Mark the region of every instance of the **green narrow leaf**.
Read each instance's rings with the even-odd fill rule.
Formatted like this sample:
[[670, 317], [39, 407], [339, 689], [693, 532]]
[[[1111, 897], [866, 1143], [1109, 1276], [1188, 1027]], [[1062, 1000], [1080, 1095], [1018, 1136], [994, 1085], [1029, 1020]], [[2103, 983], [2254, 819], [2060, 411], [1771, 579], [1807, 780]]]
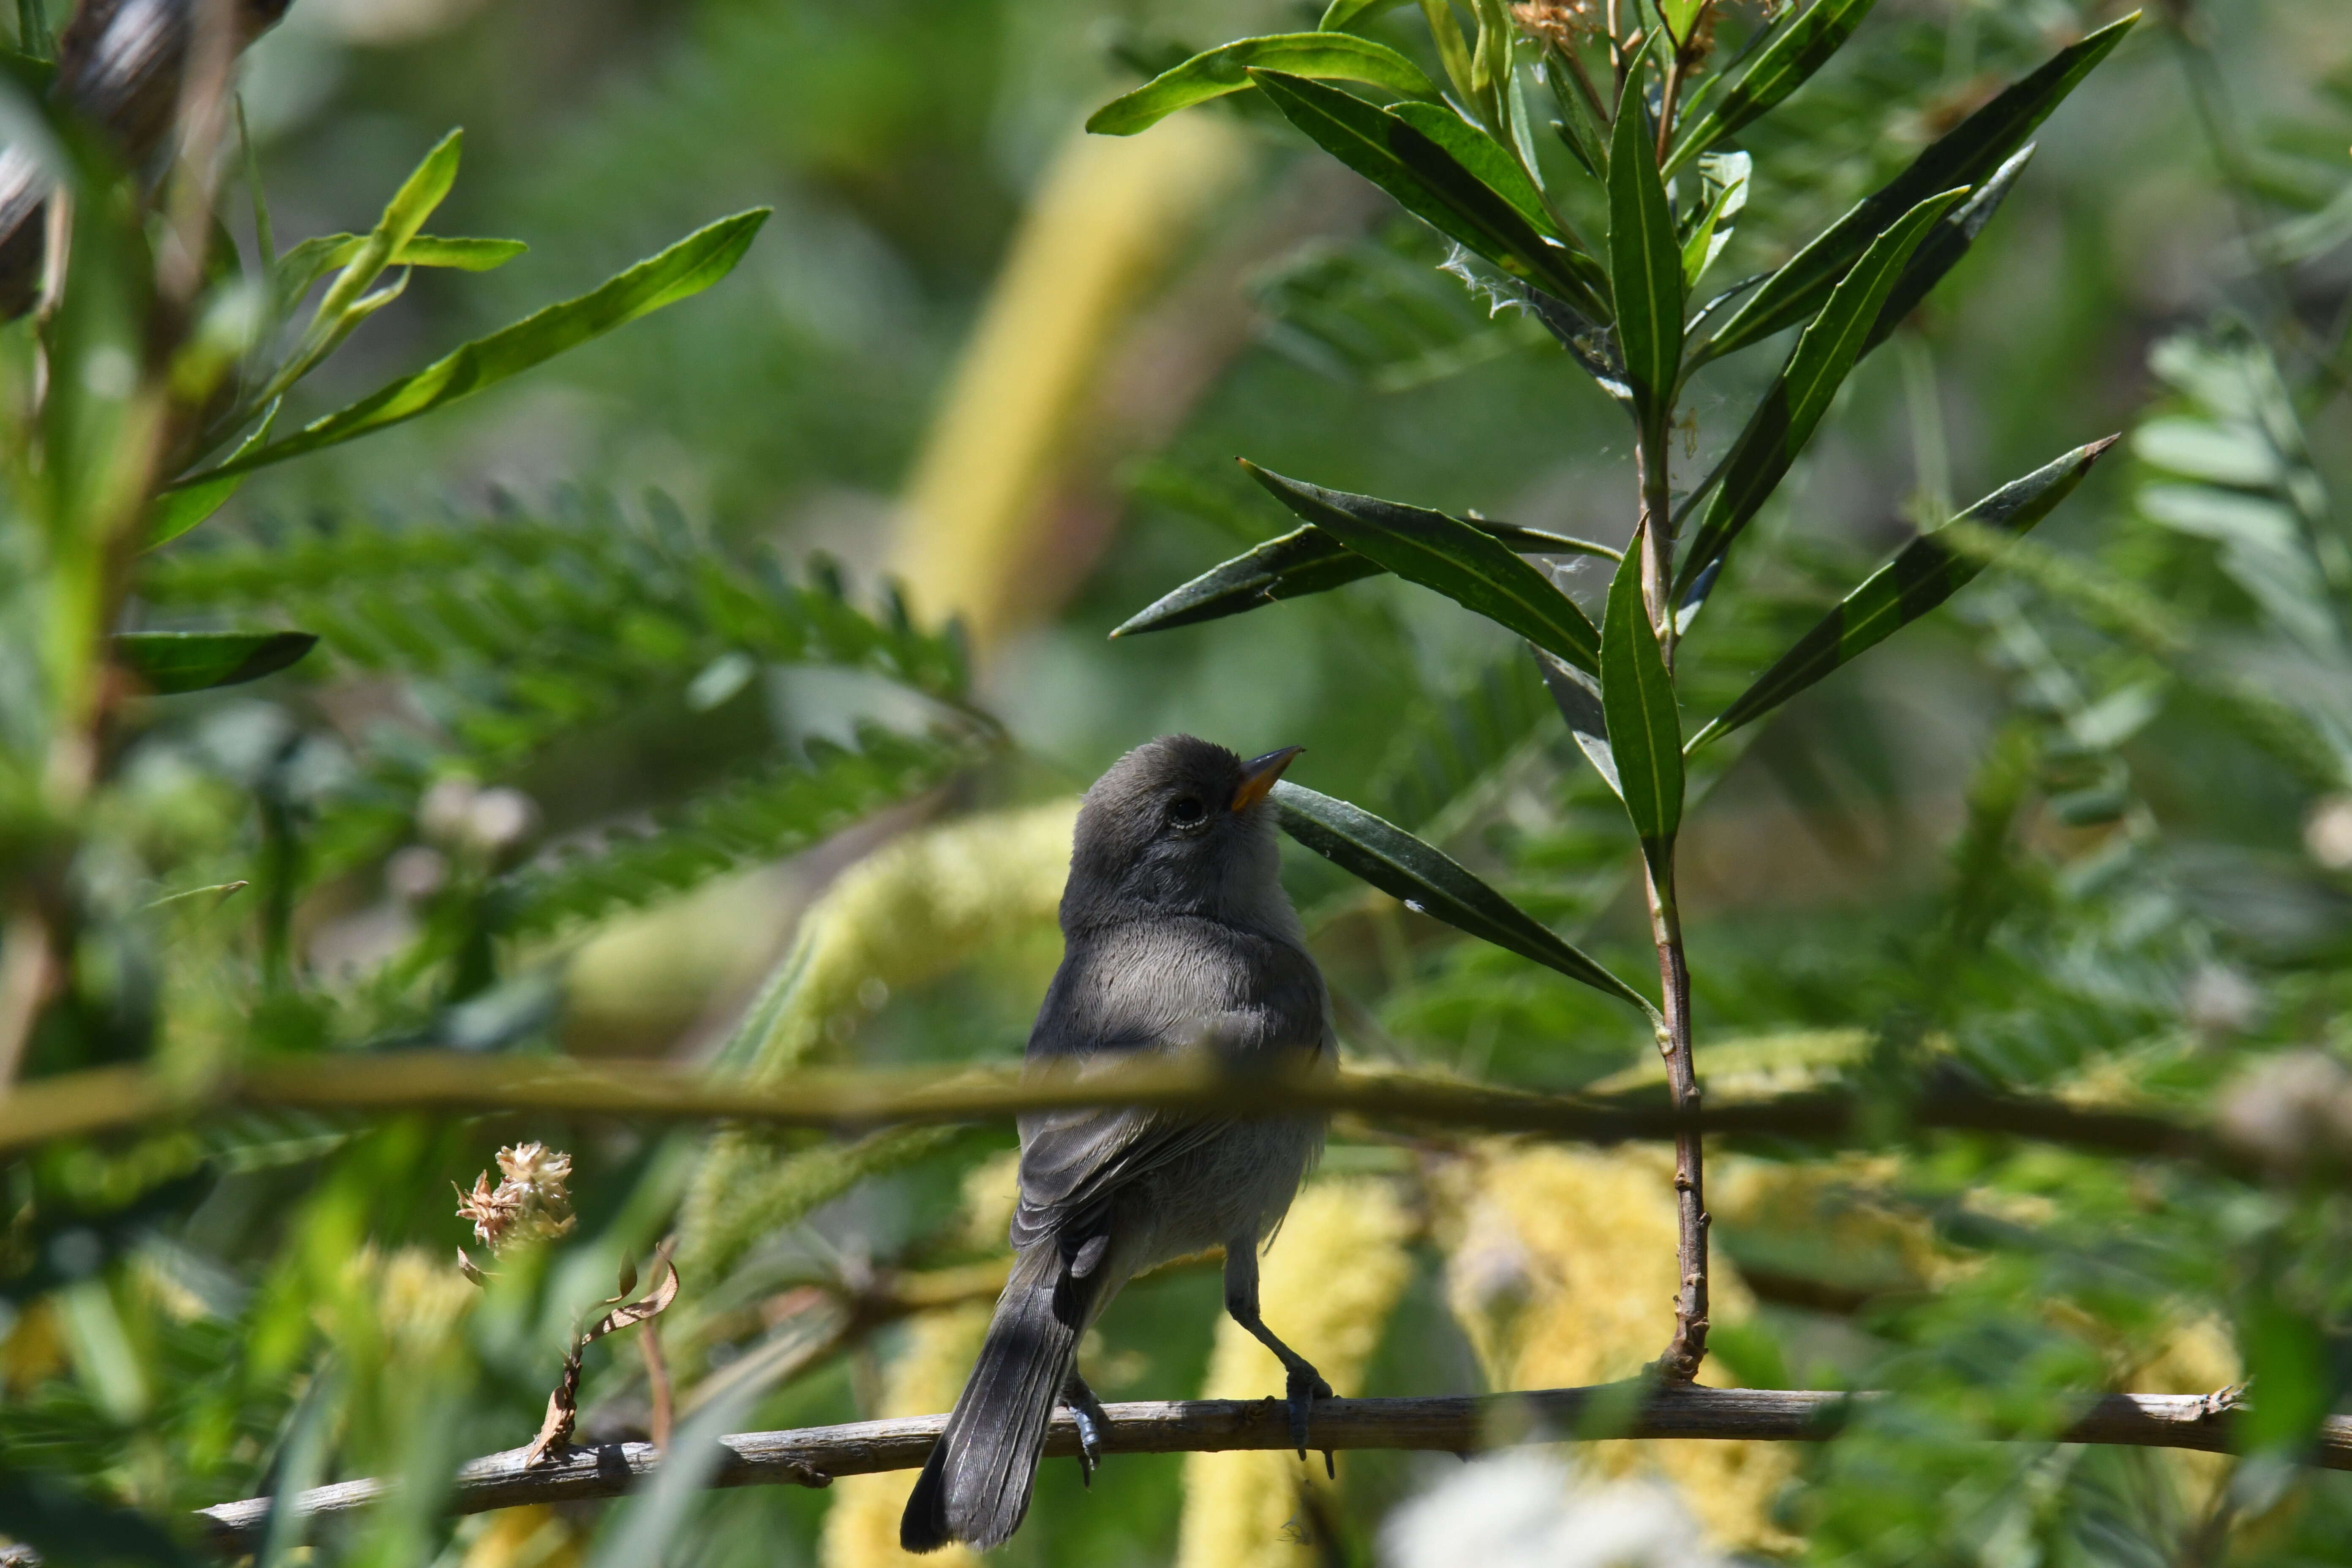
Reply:
[[771, 211], [761, 207], [718, 221], [613, 278], [588, 294], [553, 304], [305, 427], [285, 439], [234, 458], [176, 488], [186, 488], [271, 465], [398, 424], [461, 399], [649, 313], [699, 292], [729, 274]]
[[1737, 81], [1720, 94], [1710, 108], [1684, 129], [1664, 168], [1668, 178], [1697, 155], [1778, 105], [1833, 56], [1867, 15], [1876, 0], [1818, 0], [1764, 50]]
[[[243, 483], [242, 476], [232, 475], [225, 479], [208, 479], [181, 489], [168, 489], [159, 494], [152, 506], [142, 550], [152, 550], [186, 533], [217, 511]], [[258, 449], [266, 442], [282, 404], [282, 399], [272, 402], [257, 426], [232, 453], [232, 459]]]
[[463, 131], [457, 128], [448, 132], [426, 155], [398, 189], [323, 299], [314, 320], [314, 330], [331, 326], [393, 261], [399, 250], [420, 232], [423, 225], [442, 202], [454, 184], [462, 153]]
[[1390, 106], [1386, 112], [1407, 124], [1433, 142], [1484, 185], [1505, 199], [1538, 233], [1559, 237], [1560, 226], [1513, 153], [1485, 131], [1469, 123], [1450, 108], [1432, 103], [1404, 102]]
[[1676, 580], [1678, 599], [1721, 556], [1777, 488], [1826, 413], [1909, 258], [1935, 223], [1967, 193], [1953, 190], [1924, 200], [1888, 228], [1832, 290], [1826, 305], [1800, 338], [1781, 373], [1772, 382], [1723, 461], [1721, 476]]
[[1661, 18], [1674, 39], [1679, 44], [1687, 44], [1692, 37], [1692, 26], [1699, 12], [1711, 0], [1659, 0], [1658, 9]]
[[2036, 70], [2020, 79], [1922, 152], [1903, 173], [1853, 207], [1763, 283], [1730, 320], [1696, 352], [1704, 360], [1718, 357], [1799, 322], [1813, 312], [1849, 267], [1897, 216], [1937, 191], [1980, 184], [2010, 158], [2034, 129], [2114, 47], [2139, 17], [2137, 11], [2060, 51]]
[[1809, 630], [1742, 695], [1691, 739], [1690, 750], [1754, 721], [1946, 601], [1982, 570], [1987, 558], [1980, 551], [1955, 548], [1958, 536], [1944, 538], [1947, 529], [1987, 531], [2012, 537], [2028, 531], [2069, 495], [2095, 462], [2118, 437], [2111, 437], [2077, 448], [2042, 468], [2010, 483], [1960, 513], [1951, 524], [1914, 540]]
[[1332, 0], [1318, 23], [1318, 30], [1327, 32], [1344, 30], [1402, 4], [1404, 0]]
[[1641, 549], [1629, 547], [1612, 584], [1601, 628], [1601, 695], [1620, 793], [1647, 858], [1664, 887], [1671, 847], [1679, 827], [1685, 792], [1682, 740], [1675, 691], [1646, 608], [1642, 584]]
[[1283, 828], [1304, 846], [1416, 910], [1632, 1004], [1654, 1016], [1654, 1008], [1639, 992], [1564, 940], [1440, 850], [1380, 817], [1353, 805], [1286, 781], [1276, 784], [1272, 793]]
[[117, 634], [110, 639], [114, 658], [152, 694], [170, 695], [243, 683], [278, 671], [299, 660], [320, 639], [313, 634], [291, 631], [269, 632], [147, 632]]
[[1328, 489], [1284, 478], [1244, 461], [1246, 470], [1296, 514], [1395, 574], [1430, 588], [1586, 669], [1598, 670], [1598, 634], [1583, 612], [1540, 573], [1496, 539], [1443, 513]]
[[2031, 142], [2018, 151], [1962, 204], [1937, 223], [1916, 249], [1887, 297], [1857, 357], [1865, 357], [1890, 336], [1961, 259], [2006, 198], [2036, 150]]
[[1252, 68], [1277, 70], [1290, 77], [1358, 80], [1413, 97], [1438, 98], [1441, 91], [1412, 61], [1385, 45], [1334, 29], [1244, 38], [1197, 55], [1094, 111], [1085, 128], [1095, 134], [1133, 135], [1180, 110], [1253, 86]]
[[1718, 248], [1717, 229], [1727, 208], [1734, 201], [1745, 199], [1745, 181], [1719, 186], [1683, 244], [1681, 254], [1682, 275], [1685, 293], [1696, 286]]
[[[1241, 613], [1272, 603], [1324, 592], [1386, 573], [1381, 563], [1349, 550], [1329, 533], [1311, 524], [1263, 543], [1176, 588], [1129, 619], [1110, 634], [1114, 637], [1169, 629]], [[1584, 554], [1614, 560], [1616, 552], [1590, 542], [1483, 519], [1465, 522], [1517, 554]], [[1347, 495], [1344, 503], [1359, 510], [1391, 505], [1368, 497]]]
[[1642, 72], [1628, 71], [1612, 138], [1610, 172], [1610, 269], [1619, 344], [1638, 418], [1646, 429], [1658, 428], [1669, 416], [1680, 367], [1684, 321], [1683, 265], [1671, 211], [1652, 150], [1650, 126], [1642, 96]]
[[1487, 185], [1435, 141], [1401, 118], [1334, 88], [1271, 71], [1252, 72], [1269, 100], [1302, 132], [1430, 225], [1517, 279], [1534, 282], [1596, 319], [1606, 319], [1598, 286], [1601, 274], [1591, 257], [1545, 238], [1511, 200]]
[[1624, 798], [1608, 732], [1598, 678], [1570, 666], [1541, 648], [1529, 645], [1548, 689], [1574, 742], [1613, 794]]
[[[270, 268], [271, 288], [281, 316], [290, 311], [313, 284], [327, 273], [350, 264], [368, 242], [367, 236], [341, 233], [306, 238], [284, 254]], [[494, 269], [529, 250], [521, 240], [417, 234], [394, 249], [387, 265], [433, 267], [478, 272]]]

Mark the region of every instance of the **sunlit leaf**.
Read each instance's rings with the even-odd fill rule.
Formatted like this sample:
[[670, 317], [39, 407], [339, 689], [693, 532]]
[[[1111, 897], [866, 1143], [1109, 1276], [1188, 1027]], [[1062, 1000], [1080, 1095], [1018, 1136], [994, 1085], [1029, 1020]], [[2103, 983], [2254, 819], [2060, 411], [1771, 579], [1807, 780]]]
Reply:
[[1712, 106], [1685, 126], [1664, 167], [1669, 177], [1697, 155], [1778, 105], [1836, 53], [1874, 5], [1876, 0], [1818, 0], [1768, 45], [1738, 79], [1717, 96]]
[[118, 634], [110, 639], [114, 658], [153, 694], [169, 695], [247, 682], [285, 668], [300, 659], [320, 639], [313, 634], [292, 631], [269, 632], [147, 632]]
[[[225, 478], [208, 479], [159, 494], [151, 510], [143, 549], [154, 549], [185, 534], [218, 510], [243, 483], [243, 476], [232, 474]], [[283, 401], [272, 403], [255, 427], [231, 454], [232, 460], [259, 449], [266, 442]]]
[[1272, 790], [1283, 828], [1304, 846], [1421, 912], [1651, 1012], [1651, 1005], [1633, 988], [1568, 942], [1443, 852], [1385, 820], [1351, 805], [1284, 781]]
[[1705, 186], [1713, 192], [1683, 243], [1682, 262], [1685, 299], [1730, 238], [1731, 221], [1744, 208], [1753, 164], [1746, 154], [1712, 155], [1702, 165], [1709, 176]]
[[463, 130], [452, 130], [428, 153], [388, 202], [376, 225], [341, 265], [342, 269], [320, 304], [315, 330], [331, 330], [336, 318], [353, 304], [406, 244], [418, 236], [424, 223], [446, 197], [455, 180], [462, 153]]
[[1318, 23], [1318, 31], [1341, 31], [1402, 4], [1405, 0], [1332, 0]]
[[1583, 668], [1598, 670], [1598, 633], [1580, 609], [1543, 575], [1496, 538], [1443, 513], [1294, 481], [1245, 462], [1246, 470], [1287, 507], [1353, 551], [1402, 577], [1434, 590]]
[[[1945, 602], [1982, 570], [1987, 559], [1981, 551], [1961, 548], [1940, 529], [1915, 540], [1855, 589], [1801, 638], [1731, 705], [1691, 739], [1690, 750], [1754, 721]], [[2077, 448], [2043, 468], [2008, 484], [1962, 512], [1948, 527], [2014, 537], [2030, 530], [2068, 496], [2095, 462], [2119, 437], [2112, 437]]]
[[[1241, 613], [1272, 603], [1323, 592], [1387, 572], [1380, 563], [1352, 551], [1329, 533], [1311, 524], [1259, 545], [1180, 586], [1126, 621], [1110, 635], [1117, 637], [1169, 629]], [[1614, 552], [1590, 542], [1477, 518], [1462, 523], [1499, 542], [1509, 552], [1520, 554], [1578, 554], [1613, 557]], [[1396, 504], [1326, 490], [1360, 512]]]
[[1888, 228], [1832, 292], [1828, 302], [1802, 334], [1782, 371], [1768, 388], [1722, 464], [1721, 476], [1676, 579], [1678, 590], [1686, 590], [1723, 555], [1783, 479], [1830, 406], [1909, 258], [1937, 219], [1965, 195], [1955, 190], [1925, 200]]
[[1651, 145], [1651, 126], [1643, 106], [1641, 72], [1629, 72], [1612, 137], [1610, 178], [1610, 270], [1619, 345], [1636, 412], [1645, 429], [1662, 426], [1671, 407], [1681, 362], [1684, 319], [1684, 268], [1672, 215]]
[[1805, 320], [1816, 310], [1856, 258], [1899, 217], [1936, 192], [1976, 185], [1989, 179], [2042, 121], [2116, 46], [2138, 18], [2136, 12], [2084, 37], [2013, 84], [1923, 151], [1903, 173], [1853, 207], [1778, 270], [1696, 353], [1710, 359], [1734, 351]]
[[1094, 111], [1085, 129], [1097, 134], [1132, 135], [1178, 110], [1252, 86], [1252, 68], [1278, 71], [1294, 78], [1359, 80], [1410, 96], [1437, 99], [1440, 90], [1417, 66], [1388, 46], [1337, 30], [1247, 37], [1200, 54]]
[[1436, 142], [1403, 120], [1339, 89], [1295, 77], [1262, 71], [1253, 73], [1276, 107], [1318, 144], [1395, 198], [1407, 210], [1514, 277], [1535, 283], [1597, 319], [1606, 319], [1596, 263], [1580, 252], [1546, 238], [1511, 200], [1487, 185]]
[[1618, 789], [1647, 859], [1664, 885], [1683, 809], [1685, 788], [1681, 730], [1675, 690], [1643, 597], [1641, 549], [1628, 549], [1612, 583], [1601, 630], [1601, 687]]
[[[369, 239], [367, 236], [341, 233], [307, 238], [287, 251], [271, 269], [271, 288], [281, 315], [289, 310], [319, 279], [355, 259]], [[419, 266], [479, 272], [494, 269], [529, 250], [521, 240], [458, 237], [443, 237], [417, 234], [405, 240], [392, 252], [386, 266]]]
[[1559, 236], [1559, 226], [1514, 154], [1486, 132], [1468, 122], [1449, 108], [1432, 103], [1404, 102], [1391, 106], [1387, 112], [1410, 126], [1434, 143], [1477, 181], [1506, 200], [1539, 233]]
[[307, 426], [293, 436], [227, 462], [176, 488], [184, 488], [259, 468], [406, 421], [464, 398], [651, 312], [699, 292], [730, 272], [771, 210], [761, 207], [718, 221], [611, 279], [590, 293], [550, 306]]

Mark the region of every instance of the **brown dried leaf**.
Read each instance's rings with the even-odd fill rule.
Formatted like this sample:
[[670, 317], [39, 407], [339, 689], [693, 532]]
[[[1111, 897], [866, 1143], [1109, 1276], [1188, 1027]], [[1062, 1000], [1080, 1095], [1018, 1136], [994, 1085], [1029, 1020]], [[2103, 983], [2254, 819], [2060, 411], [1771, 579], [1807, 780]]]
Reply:
[[556, 1389], [551, 1393], [542, 1426], [523, 1457], [526, 1469], [568, 1450], [578, 1415], [577, 1394], [581, 1368], [580, 1345], [587, 1342], [583, 1340], [575, 1344], [565, 1363], [563, 1374]]
[[583, 1345], [605, 1335], [655, 1318], [674, 1303], [679, 1292], [679, 1281], [675, 1267], [665, 1258], [657, 1259], [660, 1273], [653, 1289], [638, 1300], [617, 1306], [586, 1331], [579, 1342]]

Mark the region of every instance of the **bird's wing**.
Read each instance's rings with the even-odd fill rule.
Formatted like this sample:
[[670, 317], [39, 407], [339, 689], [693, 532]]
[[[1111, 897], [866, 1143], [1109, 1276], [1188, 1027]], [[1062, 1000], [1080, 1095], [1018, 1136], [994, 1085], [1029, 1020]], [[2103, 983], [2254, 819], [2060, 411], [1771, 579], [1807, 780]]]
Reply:
[[[1267, 1051], [1321, 1048], [1328, 1034], [1322, 984], [1307, 954], [1286, 944], [1198, 922], [1176, 932], [1132, 925], [1117, 937], [1071, 950], [1045, 1001], [1028, 1051], [1032, 1063], [1079, 1064], [1082, 1072], [1189, 1050], [1207, 1049], [1238, 1062], [1265, 1061]], [[1087, 1239], [1111, 1193], [1215, 1138], [1237, 1119], [1135, 1108], [1108, 1107], [1039, 1113], [1022, 1118], [1021, 1201], [1011, 1229], [1016, 1247], [1054, 1233], [1074, 1247]]]
[[1050, 1233], [1073, 1230], [1116, 1189], [1202, 1145], [1233, 1124], [1233, 1117], [1184, 1118], [1160, 1110], [1109, 1108], [1040, 1113], [1022, 1119], [1023, 1151], [1020, 1165], [1020, 1201], [1012, 1226], [1012, 1243], [1019, 1248]]

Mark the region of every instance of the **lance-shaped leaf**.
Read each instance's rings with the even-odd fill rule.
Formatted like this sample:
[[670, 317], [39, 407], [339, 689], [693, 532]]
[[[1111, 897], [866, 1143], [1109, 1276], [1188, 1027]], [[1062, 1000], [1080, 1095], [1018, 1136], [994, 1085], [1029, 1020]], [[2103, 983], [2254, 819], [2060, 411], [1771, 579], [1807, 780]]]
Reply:
[[[188, 532], [219, 510], [244, 482], [244, 475], [233, 474], [224, 479], [211, 479], [158, 494], [151, 509], [142, 549], [154, 549]], [[272, 401], [257, 426], [231, 454], [233, 458], [258, 450], [267, 441], [283, 400]]]
[[1966, 194], [1953, 190], [1923, 201], [1878, 237], [1857, 265], [1837, 284], [1824, 308], [1801, 336], [1781, 373], [1771, 383], [1719, 468], [1721, 475], [1675, 583], [1685, 591], [1722, 555], [1780, 482], [1829, 408], [1908, 260], [1933, 225]]
[[1618, 110], [1610, 163], [1610, 270], [1619, 344], [1635, 410], [1644, 430], [1661, 430], [1671, 408], [1681, 362], [1684, 321], [1684, 276], [1680, 246], [1652, 146], [1650, 125], [1642, 97], [1642, 72], [1629, 70]]
[[[1272, 603], [1323, 592], [1386, 573], [1381, 563], [1349, 550], [1330, 534], [1311, 524], [1266, 542], [1178, 587], [1129, 619], [1111, 634], [1114, 637], [1168, 629], [1241, 613]], [[1464, 524], [1501, 542], [1507, 550], [1518, 554], [1585, 554], [1614, 560], [1616, 552], [1590, 542], [1485, 519], [1473, 519]], [[1345, 503], [1360, 509], [1393, 505], [1367, 497], [1345, 495]]]
[[1386, 112], [1419, 132], [1484, 185], [1505, 199], [1540, 234], [1558, 236], [1561, 228], [1516, 157], [1488, 132], [1468, 122], [1448, 107], [1428, 103], [1406, 102], [1390, 106]]
[[1642, 582], [1642, 549], [1630, 546], [1612, 584], [1601, 629], [1601, 698], [1620, 795], [1660, 887], [1666, 886], [1672, 844], [1678, 831], [1685, 794], [1682, 739], [1675, 690], [1646, 607]]
[[1768, 45], [1740, 78], [1717, 96], [1711, 106], [1684, 128], [1664, 167], [1669, 177], [1702, 153], [1777, 106], [1833, 56], [1866, 16], [1876, 0], [1818, 0]]
[[[279, 315], [286, 315], [320, 278], [358, 258], [371, 237], [341, 232], [303, 240], [284, 254], [270, 269], [270, 285]], [[492, 270], [527, 251], [528, 246], [521, 240], [416, 234], [406, 238], [390, 252], [387, 267], [430, 267], [471, 271]]]
[[2083, 447], [1991, 493], [1940, 529], [1914, 540], [1807, 632], [1744, 693], [1691, 739], [1691, 751], [1761, 716], [1946, 601], [1988, 563], [1984, 551], [1959, 542], [1965, 533], [2020, 536], [2044, 518], [2073, 490], [2095, 460], [2119, 437], [2111, 437]]
[[1089, 133], [1132, 136], [1181, 109], [1252, 87], [1251, 68], [1262, 68], [1302, 79], [1332, 79], [1362, 81], [1409, 96], [1436, 99], [1440, 90], [1412, 60], [1385, 45], [1336, 29], [1244, 38], [1195, 56], [1096, 110], [1085, 125]]
[[1287, 479], [1245, 462], [1248, 472], [1296, 514], [1390, 572], [1436, 591], [1584, 669], [1598, 672], [1599, 634], [1581, 610], [1540, 573], [1487, 533], [1440, 512], [1328, 489]]
[[2034, 129], [2113, 48], [2138, 18], [2137, 11], [2062, 50], [2034, 71], [2017, 81], [1922, 152], [1904, 172], [1853, 208], [1808, 245], [1763, 284], [1696, 353], [1708, 360], [1727, 353], [1804, 320], [1817, 310], [1858, 256], [1901, 216], [1935, 192], [1982, 184], [2015, 152]]
[[1538, 647], [1529, 645], [1548, 689], [1574, 742], [1614, 795], [1622, 799], [1622, 789], [1608, 735], [1607, 721], [1598, 679], [1571, 666]]
[[1410, 212], [1516, 278], [1538, 284], [1598, 320], [1607, 320], [1592, 258], [1546, 237], [1511, 199], [1491, 188], [1431, 137], [1401, 118], [1334, 88], [1280, 72], [1252, 72], [1276, 108], [1318, 144], [1392, 196]]
[[697, 294], [730, 273], [770, 213], [761, 207], [716, 222], [609, 279], [590, 293], [546, 308], [489, 336], [467, 344], [440, 361], [316, 421], [287, 438], [237, 457], [174, 488], [203, 484], [270, 465], [406, 421], [464, 398], [665, 306]]
[[1380, 817], [1349, 804], [1283, 781], [1272, 792], [1283, 828], [1301, 844], [1416, 910], [1634, 1005], [1654, 1016], [1653, 1005], [1639, 993], [1440, 850]]
[[1887, 339], [1962, 258], [2005, 199], [2035, 152], [2034, 143], [2021, 148], [1962, 204], [1937, 222], [1915, 251], [1885, 301], [1858, 357], [1866, 356]]
[[135, 676], [148, 691], [161, 696], [244, 683], [283, 669], [300, 659], [320, 639], [313, 634], [291, 631], [269, 632], [148, 632], [116, 634], [110, 640], [114, 660]]
[[1401, 4], [1405, 0], [1332, 0], [1317, 24], [1318, 31], [1338, 31], [1355, 26]]

